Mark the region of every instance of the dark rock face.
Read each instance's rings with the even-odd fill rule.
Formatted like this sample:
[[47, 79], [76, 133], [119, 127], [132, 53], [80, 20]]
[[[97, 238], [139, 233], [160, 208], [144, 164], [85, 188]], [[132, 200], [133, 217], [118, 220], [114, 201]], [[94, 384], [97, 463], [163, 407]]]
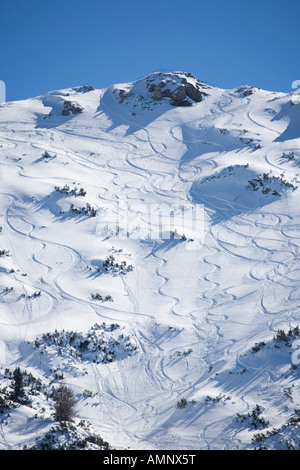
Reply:
[[240, 94], [245, 97], [252, 95], [254, 92], [254, 88], [250, 86], [246, 85], [241, 87], [240, 86], [237, 90], [236, 88], [236, 93]]
[[120, 89], [122, 90], [119, 90], [119, 102], [122, 103], [129, 97], [129, 93], [127, 93], [124, 89]]
[[146, 86], [148, 91], [153, 94], [152, 96], [154, 100], [159, 101], [165, 98], [170, 98], [170, 103], [174, 106], [192, 106], [193, 102], [201, 102], [203, 98], [207, 93], [203, 91], [203, 85], [196, 81], [192, 74], [165, 74], [161, 73], [156, 75], [157, 76], [151, 75], [146, 79]]
[[197, 102], [201, 102], [203, 98], [204, 93], [200, 91], [200, 89], [196, 87], [189, 83], [188, 82], [185, 86], [185, 91], [188, 97], [194, 101]]
[[82, 93], [86, 93], [90, 91], [92, 91], [95, 89], [91, 86], [87, 85], [82, 85], [84, 86], [81, 86], [77, 88], [76, 89], [77, 92]]
[[153, 99], [157, 101], [161, 100], [163, 98], [163, 94], [160, 88], [158, 87], [160, 86], [155, 86], [153, 92]]
[[82, 112], [83, 110], [82, 106], [77, 103], [78, 102], [73, 102], [66, 100], [65, 102], [64, 100], [63, 106], [62, 115], [67, 116], [71, 114], [78, 114]]
[[171, 104], [175, 106], [188, 106], [193, 104], [186, 100], [187, 93], [186, 95], [186, 90], [184, 85], [183, 85], [181, 86], [180, 86], [174, 91], [172, 95]]

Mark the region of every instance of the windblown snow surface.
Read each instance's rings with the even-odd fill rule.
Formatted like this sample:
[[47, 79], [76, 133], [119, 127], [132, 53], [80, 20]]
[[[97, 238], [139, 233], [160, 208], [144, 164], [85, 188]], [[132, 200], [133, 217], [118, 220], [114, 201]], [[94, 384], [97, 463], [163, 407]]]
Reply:
[[[259, 446], [271, 449], [300, 448], [298, 425], [300, 418], [299, 368], [292, 360], [300, 317], [300, 266], [299, 257], [300, 235], [300, 105], [293, 94], [270, 92], [248, 86], [228, 90], [211, 87], [184, 73], [155, 73], [136, 82], [98, 90], [86, 86], [51, 92], [28, 100], [0, 104], [0, 387], [3, 397], [13, 384], [9, 376], [18, 366], [43, 384], [27, 401], [1, 410], [0, 449], [11, 450], [34, 446], [55, 423], [50, 391], [61, 383], [71, 388], [76, 396], [76, 422], [85, 421], [115, 449], [253, 449]], [[187, 97], [184, 103], [171, 102], [171, 95], [182, 82], [197, 86], [202, 94], [198, 101]], [[172, 236], [172, 230], [148, 219], [149, 208], [157, 215], [161, 207], [171, 211], [177, 236]], [[175, 215], [190, 214], [183, 231]], [[278, 337], [278, 331], [287, 332], [285, 342]]]

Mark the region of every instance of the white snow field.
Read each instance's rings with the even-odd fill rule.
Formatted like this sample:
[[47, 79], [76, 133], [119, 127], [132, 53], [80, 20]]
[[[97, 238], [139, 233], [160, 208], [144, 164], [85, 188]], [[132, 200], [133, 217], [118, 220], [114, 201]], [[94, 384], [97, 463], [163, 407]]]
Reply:
[[[61, 384], [70, 387], [76, 396], [75, 427], [84, 421], [114, 449], [174, 449], [211, 450], [268, 448], [273, 449], [299, 448], [300, 397], [297, 340], [300, 321], [300, 189], [300, 105], [294, 94], [270, 92], [248, 86], [227, 90], [208, 86], [187, 73], [154, 73], [135, 82], [98, 90], [85, 86], [56, 91], [24, 101], [1, 103], [0, 113], [0, 450], [10, 450], [34, 447], [56, 423], [51, 392]], [[27, 400], [12, 400], [13, 372], [18, 366], [25, 375]]]

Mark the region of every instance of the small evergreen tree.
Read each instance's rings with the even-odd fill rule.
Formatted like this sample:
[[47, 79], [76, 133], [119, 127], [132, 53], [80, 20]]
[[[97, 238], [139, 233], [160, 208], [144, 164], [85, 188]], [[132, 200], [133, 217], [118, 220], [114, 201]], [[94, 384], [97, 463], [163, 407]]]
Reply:
[[75, 408], [76, 406], [76, 402], [74, 394], [72, 390], [68, 386], [61, 385], [56, 391], [54, 395], [55, 407], [55, 416], [58, 422], [68, 421], [72, 421], [76, 414]]
[[23, 378], [23, 374], [20, 369], [20, 367], [18, 367], [14, 370], [13, 375], [13, 389], [12, 398], [17, 401], [21, 400], [25, 395]]

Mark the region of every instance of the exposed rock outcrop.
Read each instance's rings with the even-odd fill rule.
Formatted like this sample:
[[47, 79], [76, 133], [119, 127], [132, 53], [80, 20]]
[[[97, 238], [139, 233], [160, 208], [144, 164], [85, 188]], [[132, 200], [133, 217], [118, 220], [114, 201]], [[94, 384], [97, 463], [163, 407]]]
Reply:
[[167, 74], [160, 73], [158, 74], [152, 74], [146, 78], [146, 86], [148, 90], [152, 95], [153, 99], [159, 101], [165, 98], [170, 98], [170, 103], [174, 106], [191, 106], [195, 102], [201, 102], [203, 98], [207, 93], [202, 90], [206, 86], [201, 82], [197, 81], [192, 74], [175, 73]]
[[254, 92], [254, 88], [252, 86], [246, 85], [244, 86], [242, 86], [236, 89], [235, 92], [238, 94], [240, 94], [245, 97], [252, 95]]
[[89, 85], [82, 85], [84, 86], [76, 87], [75, 90], [76, 92], [81, 93], [85, 93], [96, 90], [94, 89], [95, 88]]
[[62, 115], [67, 116], [71, 114], [77, 114], [82, 112], [83, 110], [82, 106], [79, 103], [66, 100], [65, 100], [63, 104], [63, 106]]
[[156, 103], [166, 100], [173, 106], [191, 106], [202, 101], [207, 94], [205, 89], [210, 88], [202, 82], [198, 81], [192, 74], [180, 72], [164, 73], [157, 72], [149, 75], [144, 78], [132, 83], [124, 88], [114, 88], [113, 92], [117, 94], [119, 103], [130, 102], [145, 102], [142, 104], [149, 106], [151, 102]]

